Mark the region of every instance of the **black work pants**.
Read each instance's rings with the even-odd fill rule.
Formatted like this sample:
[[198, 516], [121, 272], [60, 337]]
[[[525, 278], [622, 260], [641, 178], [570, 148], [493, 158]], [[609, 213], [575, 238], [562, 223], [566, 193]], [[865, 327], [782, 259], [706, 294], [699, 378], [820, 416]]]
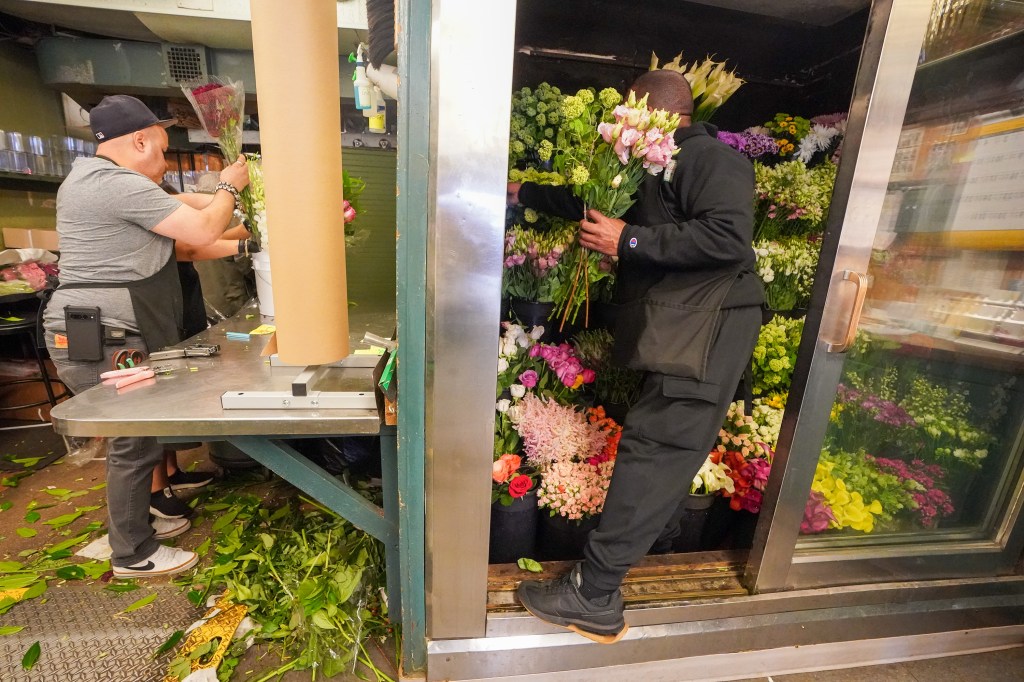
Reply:
[[618, 588], [630, 567], [644, 556], [667, 527], [689, 490], [693, 479], [713, 447], [744, 371], [749, 366], [761, 323], [761, 307], [725, 309], [720, 319], [719, 330], [711, 349], [705, 381], [648, 373], [645, 377], [639, 400], [631, 409], [625, 423], [609, 490], [599, 526], [590, 536], [584, 552], [583, 580], [598, 589], [611, 591]]

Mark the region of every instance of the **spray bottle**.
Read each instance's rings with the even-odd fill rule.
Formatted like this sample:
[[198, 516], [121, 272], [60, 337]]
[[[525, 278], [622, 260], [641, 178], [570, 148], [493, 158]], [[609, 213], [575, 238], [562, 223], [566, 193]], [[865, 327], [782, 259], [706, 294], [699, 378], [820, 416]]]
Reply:
[[353, 76], [353, 85], [356, 108], [362, 111], [373, 110], [372, 93], [372, 84], [366, 75], [366, 64], [363, 49], [363, 44], [359, 44], [356, 55], [350, 53], [349, 58], [350, 63], [354, 62], [356, 66]]

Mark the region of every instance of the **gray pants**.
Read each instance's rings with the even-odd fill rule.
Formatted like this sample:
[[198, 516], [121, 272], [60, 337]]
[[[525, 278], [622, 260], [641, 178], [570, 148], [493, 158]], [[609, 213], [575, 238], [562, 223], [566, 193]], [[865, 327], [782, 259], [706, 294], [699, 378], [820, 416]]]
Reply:
[[644, 380], [640, 397], [627, 416], [606, 501], [598, 528], [592, 532], [584, 551], [583, 580], [598, 589], [610, 591], [619, 587], [628, 570], [646, 554], [657, 539], [679, 533], [676, 529], [667, 529], [673, 519], [678, 523], [677, 509], [688, 494], [692, 480], [706, 459], [714, 444], [744, 370], [749, 365], [761, 324], [761, 312], [759, 306], [724, 310], [717, 335], [712, 347], [705, 382], [648, 372]]
[[[158, 546], [149, 518], [150, 490], [154, 468], [163, 462], [163, 449], [154, 437], [110, 437], [108, 441], [106, 476], [106, 489], [109, 520], [109, 540], [112, 550], [111, 565], [124, 567], [143, 561], [154, 553]], [[130, 336], [126, 346], [104, 346], [105, 359], [97, 362], [68, 361], [67, 350], [54, 348], [53, 333], [46, 332], [46, 344], [59, 377], [75, 395], [100, 383], [99, 374], [112, 368], [111, 358], [114, 353], [125, 348], [133, 348], [146, 352], [140, 337]]]

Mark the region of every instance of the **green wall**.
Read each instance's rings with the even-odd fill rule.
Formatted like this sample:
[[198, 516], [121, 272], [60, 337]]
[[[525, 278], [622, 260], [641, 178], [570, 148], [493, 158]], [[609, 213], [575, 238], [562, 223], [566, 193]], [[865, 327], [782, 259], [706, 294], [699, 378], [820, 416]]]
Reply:
[[367, 237], [346, 251], [348, 296], [349, 301], [377, 309], [394, 310], [396, 294], [396, 184], [397, 156], [396, 152], [361, 148], [344, 148], [343, 153], [343, 166], [350, 175], [361, 178], [367, 186], [358, 199], [360, 212], [353, 226], [359, 231], [368, 231]]
[[[29, 49], [9, 42], [0, 42], [0, 130], [8, 131], [17, 130], [26, 135], [66, 135], [60, 94], [44, 86], [40, 79], [35, 57]], [[0, 178], [0, 227], [55, 228], [55, 200], [57, 184], [40, 184], [39, 191], [12, 190]]]

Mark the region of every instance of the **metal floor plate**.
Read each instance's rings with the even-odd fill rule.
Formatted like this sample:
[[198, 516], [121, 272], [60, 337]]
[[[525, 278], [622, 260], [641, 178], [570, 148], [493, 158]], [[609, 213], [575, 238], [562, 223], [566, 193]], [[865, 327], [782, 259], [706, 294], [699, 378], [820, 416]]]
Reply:
[[[51, 580], [51, 586], [42, 597], [16, 606], [0, 618], [0, 626], [25, 626], [19, 633], [0, 637], [0, 680], [6, 682], [160, 682], [166, 670], [167, 655], [155, 661], [152, 654], [175, 630], [184, 629], [203, 614], [191, 605], [180, 588], [167, 583], [141, 584], [139, 589], [119, 595], [103, 589], [100, 583], [74, 583], [59, 585]], [[21, 659], [35, 641], [40, 642], [41, 656], [31, 671], [22, 670]], [[154, 592], [160, 595], [150, 605], [127, 614], [122, 613], [130, 604]]]

